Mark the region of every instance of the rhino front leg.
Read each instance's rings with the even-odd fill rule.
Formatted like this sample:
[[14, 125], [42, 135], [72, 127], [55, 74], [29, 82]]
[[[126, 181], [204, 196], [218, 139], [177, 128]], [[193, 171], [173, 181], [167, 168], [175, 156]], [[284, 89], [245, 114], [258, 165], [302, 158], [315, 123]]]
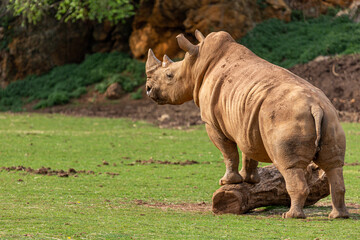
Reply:
[[242, 153], [242, 168], [240, 172], [240, 174], [243, 178], [245, 182], [252, 183], [256, 183], [260, 182], [260, 178], [257, 171], [258, 161], [252, 159], [246, 156], [246, 154]]
[[225, 174], [219, 181], [220, 185], [240, 183], [243, 182], [243, 178], [241, 176], [238, 171], [239, 163], [239, 155], [236, 143], [226, 138], [224, 134], [213, 127], [207, 124], [206, 123], [206, 128], [208, 135], [210, 139], [214, 144], [223, 154], [224, 160], [226, 166], [226, 170]]

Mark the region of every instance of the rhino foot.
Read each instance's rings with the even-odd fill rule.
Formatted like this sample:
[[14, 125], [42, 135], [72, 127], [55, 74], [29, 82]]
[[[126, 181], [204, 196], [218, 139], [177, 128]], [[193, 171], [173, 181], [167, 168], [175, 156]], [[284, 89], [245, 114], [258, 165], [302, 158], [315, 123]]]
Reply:
[[303, 211], [301, 210], [302, 211], [296, 210], [298, 211], [290, 209], [288, 212], [282, 214], [282, 218], [300, 218], [305, 219], [306, 217]]
[[328, 215], [329, 219], [342, 218], [349, 218], [349, 214], [347, 210], [346, 209], [342, 210], [333, 209], [329, 215], [329, 217]]
[[242, 177], [239, 173], [235, 172], [231, 172], [233, 173], [225, 173], [225, 174], [219, 181], [219, 185], [221, 185], [234, 184], [243, 182], [243, 178]]
[[246, 182], [251, 184], [255, 184], [260, 182], [260, 178], [258, 174], [257, 170], [253, 171], [253, 173], [248, 173], [244, 170], [242, 170], [241, 169], [240, 174], [243, 178], [245, 183]]

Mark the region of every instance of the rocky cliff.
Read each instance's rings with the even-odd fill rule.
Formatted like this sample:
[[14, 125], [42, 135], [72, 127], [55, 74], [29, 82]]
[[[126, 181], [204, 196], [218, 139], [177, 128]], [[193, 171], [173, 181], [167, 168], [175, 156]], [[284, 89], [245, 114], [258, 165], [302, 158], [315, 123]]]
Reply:
[[269, 0], [263, 1], [243, 0], [239, 1], [227, 0], [194, 0], [176, 1], [154, 0], [152, 1], [141, 1], [140, 8], [135, 17], [133, 23], [133, 30], [130, 39], [130, 47], [134, 57], [142, 59], [146, 56], [147, 50], [151, 47], [157, 55], [167, 54], [171, 57], [179, 57], [180, 50], [177, 45], [175, 36], [181, 33], [188, 33], [190, 38], [197, 29], [206, 35], [211, 32], [215, 31], [224, 30], [230, 33], [236, 39], [240, 38], [257, 23], [269, 18], [278, 18], [286, 21], [290, 20], [291, 10], [283, 0]]
[[183, 52], [178, 48], [175, 36], [180, 33], [186, 33], [190, 39], [197, 28], [205, 34], [213, 31], [226, 30], [237, 40], [243, 36], [258, 23], [269, 18], [275, 18], [290, 21], [291, 9], [301, 10], [307, 15], [313, 16], [325, 12], [328, 7], [335, 6], [348, 7], [354, 0], [235, 0], [186, 0], [182, 1], [174, 0], [141, 0], [135, 16], [124, 23], [113, 25], [107, 22], [102, 23], [88, 22], [64, 23], [48, 17], [36, 25], [22, 26], [17, 18], [8, 24], [4, 24], [4, 1], [0, 5], [0, 18], [1, 22], [0, 33], [0, 86], [4, 87], [10, 82], [30, 74], [40, 74], [48, 71], [55, 66], [82, 61], [86, 54], [97, 52], [124, 51], [131, 52], [135, 58], [144, 59], [150, 46], [159, 57], [166, 53], [171, 57], [182, 57]]
[[115, 51], [130, 52], [128, 41], [131, 31], [131, 27], [130, 23], [124, 24], [113, 25], [108, 22], [99, 23], [95, 22], [83, 22], [67, 23], [61, 22], [51, 17], [46, 17], [46, 19], [36, 25], [21, 25], [19, 19], [13, 20], [10, 24], [0, 28], [0, 41], [8, 41], [7, 46], [0, 50], [0, 87], [5, 87], [12, 81], [23, 78], [30, 74], [40, 74], [46, 72], [55, 67], [69, 63], [78, 63], [84, 60], [86, 54]]

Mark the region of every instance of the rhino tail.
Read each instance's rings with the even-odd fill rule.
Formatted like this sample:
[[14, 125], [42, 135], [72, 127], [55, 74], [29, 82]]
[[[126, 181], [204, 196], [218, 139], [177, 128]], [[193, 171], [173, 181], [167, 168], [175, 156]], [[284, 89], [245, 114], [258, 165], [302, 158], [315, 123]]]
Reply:
[[315, 123], [316, 137], [315, 144], [316, 148], [316, 152], [320, 151], [320, 147], [319, 147], [321, 136], [321, 128], [323, 116], [323, 111], [321, 107], [317, 105], [311, 107], [311, 113], [314, 119]]

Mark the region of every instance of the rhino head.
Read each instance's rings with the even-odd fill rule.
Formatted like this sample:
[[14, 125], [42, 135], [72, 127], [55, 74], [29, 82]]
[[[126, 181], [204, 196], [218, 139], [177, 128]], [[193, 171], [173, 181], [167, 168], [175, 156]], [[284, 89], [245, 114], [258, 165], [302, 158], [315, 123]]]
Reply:
[[[162, 62], [158, 60], [151, 49], [149, 49], [146, 65], [146, 76], [147, 74], [146, 91], [148, 96], [157, 103], [161, 105], [166, 104], [178, 105], [193, 99], [193, 92], [195, 85], [191, 72], [192, 72], [192, 68], [197, 59], [199, 52], [199, 45], [194, 45], [185, 38], [183, 34], [179, 34], [176, 38], [181, 49], [185, 50], [187, 53], [182, 61], [174, 62], [165, 54]], [[204, 40], [204, 36], [197, 29], [194, 34], [200, 43]]]

